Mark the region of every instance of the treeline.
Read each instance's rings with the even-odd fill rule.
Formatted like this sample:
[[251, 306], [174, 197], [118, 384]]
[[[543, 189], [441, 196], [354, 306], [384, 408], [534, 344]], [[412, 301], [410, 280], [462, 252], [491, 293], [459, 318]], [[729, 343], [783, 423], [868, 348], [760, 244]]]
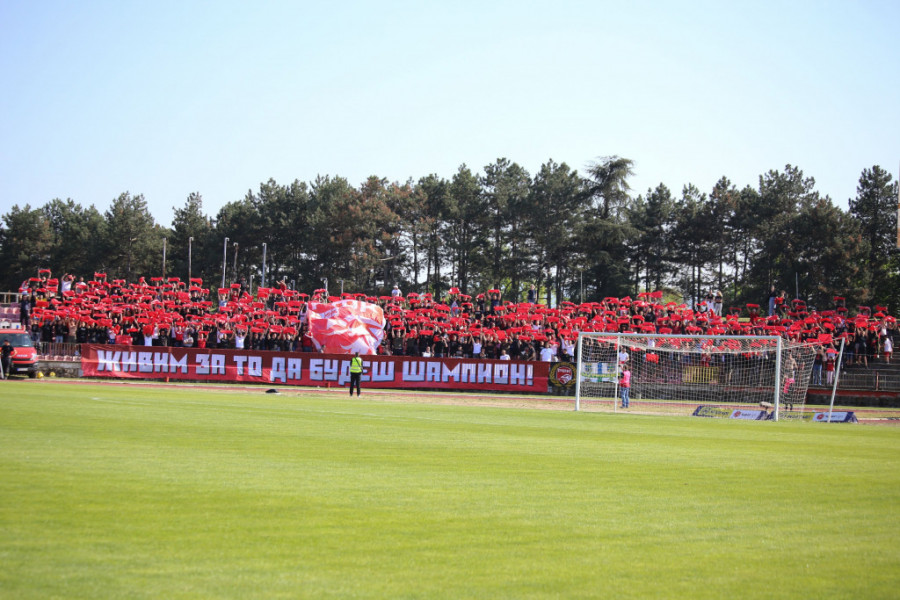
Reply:
[[708, 193], [688, 184], [678, 194], [662, 184], [636, 196], [629, 187], [633, 161], [613, 156], [591, 163], [582, 175], [564, 163], [548, 161], [533, 175], [516, 163], [501, 158], [478, 173], [463, 164], [449, 180], [434, 174], [401, 184], [373, 176], [356, 188], [343, 177], [321, 176], [311, 183], [296, 181], [285, 185], [269, 180], [239, 200], [224, 205], [214, 219], [204, 213], [200, 194], [194, 193], [175, 211], [171, 229], [156, 223], [142, 195], [121, 194], [102, 215], [95, 207], [56, 199], [39, 208], [13, 206], [0, 227], [0, 278], [5, 289], [12, 290], [43, 266], [91, 278], [95, 270], [132, 281], [141, 276], [201, 277], [214, 288], [221, 282], [224, 262], [227, 282], [252, 278], [260, 285], [264, 257], [267, 283], [283, 279], [308, 292], [329, 280], [329, 290], [383, 294], [397, 282], [403, 291], [442, 293], [454, 285], [471, 294], [499, 286], [506, 299], [522, 299], [531, 283], [540, 290], [541, 299], [587, 301], [660, 289], [690, 300], [706, 290], [721, 289], [728, 305], [763, 301], [771, 285], [825, 308], [836, 294], [858, 303], [898, 305], [900, 265], [895, 251], [897, 184], [879, 165], [863, 171], [847, 212], [816, 191], [814, 180], [792, 165], [760, 175], [758, 187], [737, 188], [724, 176]]

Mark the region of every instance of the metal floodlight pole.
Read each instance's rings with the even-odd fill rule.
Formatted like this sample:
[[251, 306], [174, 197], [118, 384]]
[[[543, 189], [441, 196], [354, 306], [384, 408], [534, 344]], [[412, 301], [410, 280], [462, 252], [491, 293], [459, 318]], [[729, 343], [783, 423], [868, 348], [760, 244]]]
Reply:
[[192, 243], [194, 239], [193, 237], [189, 237], [188, 242], [188, 282], [190, 288], [190, 281], [192, 277]]
[[344, 279], [340, 280], [341, 286], [341, 295], [343, 295], [344, 291]]
[[226, 277], [227, 259], [227, 247], [229, 240], [228, 236], [224, 238], [223, 252], [223, 256], [222, 279], [221, 288], [225, 288]]
[[254, 275], [252, 274], [250, 275], [249, 286], [249, 292], [252, 297], [253, 295], [253, 285]]
[[167, 238], [163, 237], [162, 260], [162, 276], [164, 280], [166, 277], [166, 256], [167, 242]]
[[263, 249], [262, 258], [262, 273], [260, 287], [266, 287], [266, 263], [267, 245], [265, 242], [261, 244]]
[[136, 236], [129, 239], [129, 247], [127, 269], [128, 278], [130, 281], [131, 277], [132, 256], [133, 252], [133, 242], [137, 240]]
[[[898, 219], [897, 226], [897, 248], [900, 249], [900, 186], [898, 186], [897, 203], [898, 208], [897, 209], [897, 215]], [[898, 179], [900, 179], [900, 175], [898, 175]], [[900, 171], [897, 172], [900, 173]]]
[[237, 262], [239, 246], [238, 242], [233, 242], [234, 252], [234, 280], [237, 281], [238, 279]]

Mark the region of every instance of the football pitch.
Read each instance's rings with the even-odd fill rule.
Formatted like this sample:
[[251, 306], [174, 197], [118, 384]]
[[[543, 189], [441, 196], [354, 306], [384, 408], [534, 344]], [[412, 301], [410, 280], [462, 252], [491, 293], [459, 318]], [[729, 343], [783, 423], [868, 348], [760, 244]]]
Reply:
[[244, 387], [216, 389], [12, 381], [0, 382], [0, 598], [896, 598], [900, 587], [900, 428], [794, 422], [758, 422], [392, 401], [390, 391], [349, 399], [344, 393], [284, 390], [279, 395]]

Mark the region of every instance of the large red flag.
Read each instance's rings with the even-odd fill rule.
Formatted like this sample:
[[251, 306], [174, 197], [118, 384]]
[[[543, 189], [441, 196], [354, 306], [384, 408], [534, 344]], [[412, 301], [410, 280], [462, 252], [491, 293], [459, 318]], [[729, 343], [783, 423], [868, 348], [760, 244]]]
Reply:
[[371, 303], [354, 300], [339, 300], [332, 303], [324, 303], [310, 302], [308, 312], [308, 319], [310, 335], [317, 349], [324, 348], [327, 353], [358, 353], [366, 355], [376, 354], [378, 346], [383, 339], [385, 319], [381, 307]]

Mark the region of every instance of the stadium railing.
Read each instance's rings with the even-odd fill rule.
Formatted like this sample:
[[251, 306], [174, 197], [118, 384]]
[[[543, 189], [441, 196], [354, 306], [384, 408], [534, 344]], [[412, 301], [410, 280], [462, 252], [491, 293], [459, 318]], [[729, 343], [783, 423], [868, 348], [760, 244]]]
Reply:
[[0, 304], [6, 305], [13, 304], [17, 302], [19, 298], [19, 294], [16, 292], [0, 292]]
[[47, 361], [75, 361], [81, 359], [80, 344], [74, 343], [38, 342], [35, 345], [40, 360]]

